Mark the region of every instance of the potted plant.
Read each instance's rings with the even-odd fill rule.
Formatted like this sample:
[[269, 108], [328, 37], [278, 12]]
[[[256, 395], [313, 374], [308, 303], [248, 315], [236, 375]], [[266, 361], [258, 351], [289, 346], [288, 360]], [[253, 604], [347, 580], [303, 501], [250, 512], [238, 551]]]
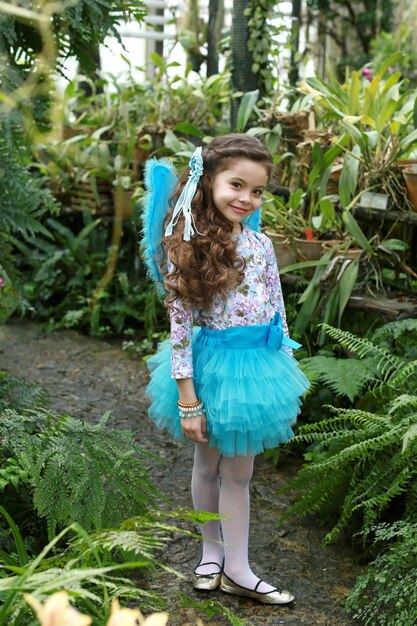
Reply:
[[309, 94], [314, 106], [318, 117], [323, 123], [332, 125], [336, 136], [336, 145], [340, 146], [344, 157], [339, 184], [339, 196], [342, 207], [348, 206], [357, 192], [371, 189], [388, 195], [392, 202], [400, 205], [407, 202], [399, 163], [417, 143], [416, 90], [407, 90], [399, 72], [393, 73], [387, 77], [388, 69], [396, 63], [402, 54], [396, 52], [378, 69], [371, 80], [361, 78], [361, 71], [352, 71], [342, 84], [330, 73], [327, 83], [318, 77], [309, 78], [300, 85], [302, 91]]
[[319, 200], [316, 205], [314, 215], [308, 209], [308, 202], [305, 193], [301, 188], [289, 194], [286, 200], [281, 196], [267, 193], [263, 208], [263, 229], [273, 242], [278, 265], [281, 269], [291, 266], [299, 270], [306, 270], [307, 275], [311, 273], [311, 268], [316, 266], [324, 251], [324, 235], [327, 235], [329, 241], [330, 233], [335, 232], [337, 218], [334, 206], [330, 198], [324, 197]]

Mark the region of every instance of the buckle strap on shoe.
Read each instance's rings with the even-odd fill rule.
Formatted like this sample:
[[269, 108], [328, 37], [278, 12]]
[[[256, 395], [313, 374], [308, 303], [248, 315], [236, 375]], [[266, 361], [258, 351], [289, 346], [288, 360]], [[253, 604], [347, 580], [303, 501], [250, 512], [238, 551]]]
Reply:
[[[206, 562], [202, 563], [200, 562], [196, 567], [194, 571], [194, 575], [197, 577], [205, 577], [212, 576], [220, 574], [223, 570], [223, 566], [216, 562]], [[208, 574], [200, 574], [195, 571], [200, 567], [206, 566], [207, 565], [216, 565], [219, 569], [219, 571]]]

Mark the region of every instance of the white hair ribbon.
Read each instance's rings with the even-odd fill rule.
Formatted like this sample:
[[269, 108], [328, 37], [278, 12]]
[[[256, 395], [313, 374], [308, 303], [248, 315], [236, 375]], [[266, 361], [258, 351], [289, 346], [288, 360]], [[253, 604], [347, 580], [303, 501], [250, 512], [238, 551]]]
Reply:
[[165, 231], [165, 236], [172, 236], [173, 228], [177, 223], [182, 213], [185, 221], [184, 228], [183, 240], [188, 241], [196, 232], [200, 234], [195, 225], [194, 218], [191, 209], [191, 204], [196, 192], [197, 185], [203, 173], [202, 147], [197, 147], [192, 156], [189, 162], [190, 173], [187, 181], [175, 205], [172, 217]]

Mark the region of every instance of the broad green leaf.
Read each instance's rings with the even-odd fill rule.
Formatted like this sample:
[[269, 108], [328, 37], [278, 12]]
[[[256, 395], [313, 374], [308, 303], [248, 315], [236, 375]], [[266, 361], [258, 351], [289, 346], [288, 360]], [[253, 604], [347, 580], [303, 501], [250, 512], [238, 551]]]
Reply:
[[383, 241], [380, 247], [384, 248], [391, 251], [405, 251], [409, 249], [409, 245], [405, 242], [401, 240], [395, 239], [388, 239], [384, 241]]
[[319, 207], [325, 223], [330, 226], [334, 223], [335, 217], [335, 208], [333, 202], [329, 198], [323, 197], [319, 203]]
[[[338, 306], [339, 296], [338, 289], [334, 289], [330, 294], [326, 303], [323, 309], [323, 323], [332, 323], [336, 319]], [[323, 345], [325, 338], [326, 332], [323, 327], [320, 332], [318, 341], [319, 345]]]
[[364, 137], [362, 132], [356, 127], [352, 124], [346, 122], [342, 122], [349, 134], [353, 140], [360, 148], [363, 155], [366, 151], [367, 147], [366, 141]]
[[289, 203], [289, 207], [292, 209], [297, 210], [300, 205], [302, 198], [303, 194], [303, 190], [302, 189], [298, 189], [290, 195]]
[[103, 219], [99, 218], [84, 227], [77, 236], [77, 241], [79, 241], [83, 240], [89, 236], [90, 232], [96, 228], [102, 221], [102, 220]]
[[376, 128], [379, 133], [383, 133], [382, 132], [385, 126], [392, 117], [398, 105], [397, 101], [390, 99], [384, 105], [378, 115], [376, 122]]
[[4, 507], [0, 505], [0, 513], [6, 520], [9, 526], [12, 533], [19, 560], [19, 565], [22, 566], [26, 565], [29, 561], [29, 557], [26, 548], [25, 543], [22, 537], [18, 527], [8, 512]]
[[265, 135], [271, 132], [269, 128], [261, 127], [250, 127], [245, 133], [249, 136], [254, 136], [256, 137]]
[[87, 179], [89, 181], [91, 190], [93, 194], [94, 199], [97, 206], [100, 206], [101, 200], [98, 192], [96, 176], [88, 174]]
[[270, 133], [266, 134], [265, 141], [266, 146], [271, 154], [273, 155], [277, 153], [279, 145], [281, 140], [282, 130], [281, 126], [278, 124], [273, 127]]
[[280, 274], [288, 273], [300, 270], [319, 266], [323, 266], [328, 265], [328, 261], [323, 259], [319, 259], [317, 260], [305, 261], [293, 264], [280, 268]]
[[359, 163], [360, 149], [358, 145], [355, 145], [352, 150], [352, 154], [347, 153], [344, 158], [343, 166], [341, 176], [339, 182], [339, 196], [342, 207], [346, 208], [356, 190], [358, 178]]
[[378, 70], [378, 77], [382, 77], [386, 71], [390, 66], [394, 66], [397, 63], [402, 60], [404, 54], [400, 51], [396, 51], [386, 60]]
[[375, 149], [377, 145], [378, 139], [378, 132], [375, 130], [370, 130], [372, 131], [367, 131], [363, 133], [368, 145], [371, 149]]
[[417, 144], [417, 129], [416, 129], [406, 136], [401, 142], [401, 154], [402, 154], [409, 148], [414, 144]]
[[356, 115], [359, 109], [359, 100], [360, 84], [359, 73], [356, 71], [352, 71], [350, 84], [348, 106], [348, 111], [350, 115]]
[[375, 97], [377, 93], [381, 77], [377, 75], [369, 84], [367, 89], [363, 106], [362, 111], [362, 115], [367, 116], [374, 117], [375, 115], [376, 98]]
[[[108, 130], [112, 129], [113, 125], [106, 125], [95, 130], [91, 135], [91, 139], [98, 140], [100, 139], [101, 135], [108, 131]], [[106, 146], [107, 148], [107, 144], [105, 144]]]
[[[347, 143], [348, 139], [347, 135], [344, 135], [340, 142], [332, 147], [323, 154], [321, 153], [321, 149], [319, 145], [315, 144], [312, 155], [313, 168], [310, 172], [308, 179], [307, 191], [310, 191], [316, 184], [317, 179], [324, 175], [328, 176], [330, 172], [330, 168], [335, 159], [339, 156], [342, 151], [344, 143]], [[326, 174], [325, 173], [329, 168], [329, 172]]]
[[316, 90], [319, 94], [323, 96], [327, 95], [331, 95], [332, 93], [331, 89], [317, 76], [313, 76], [308, 78], [303, 82], [304, 87], [310, 87], [314, 90]]
[[347, 176], [348, 178], [347, 169], [346, 156], [344, 162], [342, 172], [339, 181], [338, 188], [340, 201], [342, 208], [346, 208], [350, 203], [351, 195], [349, 190], [349, 186], [347, 182]]
[[330, 250], [325, 253], [321, 256], [321, 261], [325, 261], [325, 265], [324, 263], [317, 266], [313, 276], [308, 286], [301, 296], [298, 301], [299, 304], [302, 304], [309, 299], [314, 291], [317, 287], [325, 270], [325, 266], [327, 266], [332, 256], [332, 251]]
[[397, 84], [402, 75], [400, 72], [392, 74], [386, 81], [385, 81], [382, 89], [382, 93], [384, 93], [384, 94], [389, 90], [395, 85]]
[[150, 53], [150, 57], [153, 62], [159, 69], [163, 70], [165, 66], [165, 62], [161, 56], [155, 52]]
[[356, 220], [350, 212], [345, 210], [342, 217], [347, 229], [352, 236], [362, 249], [366, 250], [367, 252], [372, 253], [372, 248], [369, 243], [361, 228]]
[[315, 230], [320, 230], [323, 220], [323, 216], [322, 214], [315, 216], [313, 216], [312, 219], [311, 218], [312, 224]]
[[236, 131], [239, 132], [243, 132], [252, 113], [259, 97], [259, 90], [255, 90], [250, 92], [246, 92], [243, 96], [238, 110], [237, 118]]
[[164, 140], [164, 145], [175, 153], [181, 152], [182, 146], [180, 141], [173, 131], [169, 130], [168, 129], [165, 133]]
[[300, 309], [295, 322], [294, 327], [294, 334], [301, 336], [303, 335], [315, 312], [321, 295], [321, 291], [318, 286], [315, 286], [311, 293], [310, 297], [305, 301]]
[[413, 120], [414, 128], [417, 129], [417, 96], [415, 100], [414, 99], [413, 114]]
[[399, 131], [402, 126], [398, 121], [394, 120], [392, 120], [389, 124], [389, 129], [392, 135], [397, 136]]
[[343, 118], [345, 114], [345, 110], [344, 112], [340, 107], [340, 101], [332, 96], [330, 96], [324, 98], [324, 102], [326, 102], [331, 109], [339, 116], [337, 117]]
[[349, 163], [348, 174], [348, 181], [349, 189], [352, 194], [356, 191], [358, 178], [359, 164], [360, 160], [359, 158], [361, 154], [359, 146], [355, 145], [352, 150], [352, 153], [347, 155]]
[[355, 285], [358, 274], [359, 264], [358, 260], [353, 260], [348, 264], [344, 270], [342, 275], [339, 281], [339, 295], [338, 318], [338, 325], [340, 326], [342, 316], [346, 306], [348, 302], [352, 292]]
[[56, 220], [52, 218], [48, 218], [47, 223], [53, 230], [63, 236], [67, 243], [71, 243], [75, 241], [75, 236], [72, 231], [72, 230], [62, 224]]
[[204, 133], [198, 128], [192, 124], [185, 122], [181, 122], [176, 125], [175, 128], [176, 131], [181, 132], [188, 135], [199, 137], [203, 137]]

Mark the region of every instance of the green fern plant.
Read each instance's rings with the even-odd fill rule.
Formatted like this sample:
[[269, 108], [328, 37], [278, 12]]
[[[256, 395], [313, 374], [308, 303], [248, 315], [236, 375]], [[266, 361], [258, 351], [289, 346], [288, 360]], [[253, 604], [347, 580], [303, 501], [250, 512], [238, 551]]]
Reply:
[[0, 370], [0, 413], [7, 408], [13, 408], [18, 411], [23, 410], [29, 406], [45, 406], [48, 398], [48, 394], [45, 389], [35, 384], [16, 377], [12, 376], [7, 372]]
[[[348, 350], [370, 361], [367, 366], [370, 373], [367, 382], [375, 397], [383, 400], [379, 412], [372, 412], [357, 408], [348, 409], [328, 407], [331, 413], [329, 418], [302, 426], [294, 441], [310, 445], [306, 463], [285, 489], [295, 489], [301, 493], [300, 497], [286, 514], [319, 512], [333, 521], [333, 527], [326, 535], [325, 542], [333, 541], [346, 527], [364, 531], [384, 519], [384, 515], [408, 519], [417, 513], [417, 464], [415, 460], [417, 449], [417, 361], [408, 361], [393, 354], [388, 350], [371, 342], [335, 328], [326, 327], [326, 332]], [[331, 375], [324, 373], [328, 380]]]
[[[358, 358], [339, 358], [325, 354], [303, 359], [299, 362], [311, 382], [310, 397], [318, 388], [327, 387], [338, 397], [344, 397], [353, 402], [364, 395], [367, 390], [375, 390], [378, 386], [380, 397], [390, 388], [397, 384], [396, 373], [406, 376], [411, 375], [416, 368], [417, 358], [417, 319], [407, 319], [386, 324], [375, 332], [370, 339], [358, 337], [349, 332], [334, 328], [326, 324], [321, 325], [326, 334], [336, 343], [335, 349], [342, 348]], [[409, 383], [417, 393], [417, 385], [411, 377]], [[375, 405], [375, 395], [372, 399]]]
[[[6, 510], [0, 507], [0, 515], [4, 516], [12, 531], [15, 545], [9, 554], [0, 550], [0, 626], [19, 626], [30, 623], [29, 610], [22, 594], [29, 593], [42, 602], [50, 595], [59, 590], [65, 590], [72, 596], [78, 609], [93, 616], [93, 626], [103, 626], [109, 616], [110, 603], [115, 597], [128, 602], [133, 601], [147, 610], [160, 610], [166, 608], [166, 601], [141, 582], [158, 567], [185, 580], [183, 575], [161, 562], [159, 555], [176, 534], [184, 534], [199, 540], [199, 536], [178, 527], [177, 521], [190, 520], [196, 523], [204, 523], [213, 519], [218, 519], [218, 515], [179, 509], [168, 512], [157, 511], [147, 511], [142, 515], [125, 520], [120, 527], [89, 533], [75, 523], [64, 529], [33, 557], [27, 553], [25, 541], [17, 526]], [[244, 622], [233, 621], [233, 614], [219, 606], [217, 611], [227, 616], [231, 624], [239, 624]], [[127, 576], [133, 569], [135, 573], [134, 580]]]
[[136, 254], [134, 237], [124, 236], [118, 252], [117, 267], [112, 281], [107, 285], [93, 305], [91, 299], [97, 285], [105, 272], [110, 242], [108, 226], [100, 219], [94, 220], [87, 212], [81, 216], [83, 224], [78, 228], [65, 215], [59, 220], [49, 218], [44, 222], [49, 236], [28, 237], [25, 243], [18, 241], [14, 242], [19, 253], [18, 266], [26, 278], [25, 296], [32, 307], [37, 318], [47, 322], [49, 329], [76, 328], [96, 336], [114, 334], [137, 335], [139, 327], [142, 335], [151, 336], [159, 327], [164, 316], [162, 303], [158, 301], [142, 267], [134, 268], [132, 261]]
[[346, 607], [353, 617], [360, 620], [365, 626], [414, 626], [417, 621], [417, 590], [416, 581], [417, 559], [417, 523], [398, 522], [391, 525], [381, 524], [371, 530], [374, 536], [374, 545], [379, 551], [379, 555], [368, 567], [364, 574], [358, 577], [355, 586], [348, 599]]
[[109, 429], [107, 424], [109, 413], [104, 414], [97, 424], [91, 425], [65, 415], [60, 416], [49, 409], [38, 408], [21, 413], [9, 408], [2, 413], [0, 423], [0, 451], [16, 460], [16, 467], [26, 473], [25, 487], [32, 495], [34, 508], [38, 516], [46, 521], [49, 538], [53, 537], [57, 530], [75, 521], [88, 530], [115, 526], [128, 517], [142, 513], [147, 507], [155, 504], [158, 492], [149, 479], [143, 460], [144, 456], [150, 456], [139, 449], [130, 432]]

